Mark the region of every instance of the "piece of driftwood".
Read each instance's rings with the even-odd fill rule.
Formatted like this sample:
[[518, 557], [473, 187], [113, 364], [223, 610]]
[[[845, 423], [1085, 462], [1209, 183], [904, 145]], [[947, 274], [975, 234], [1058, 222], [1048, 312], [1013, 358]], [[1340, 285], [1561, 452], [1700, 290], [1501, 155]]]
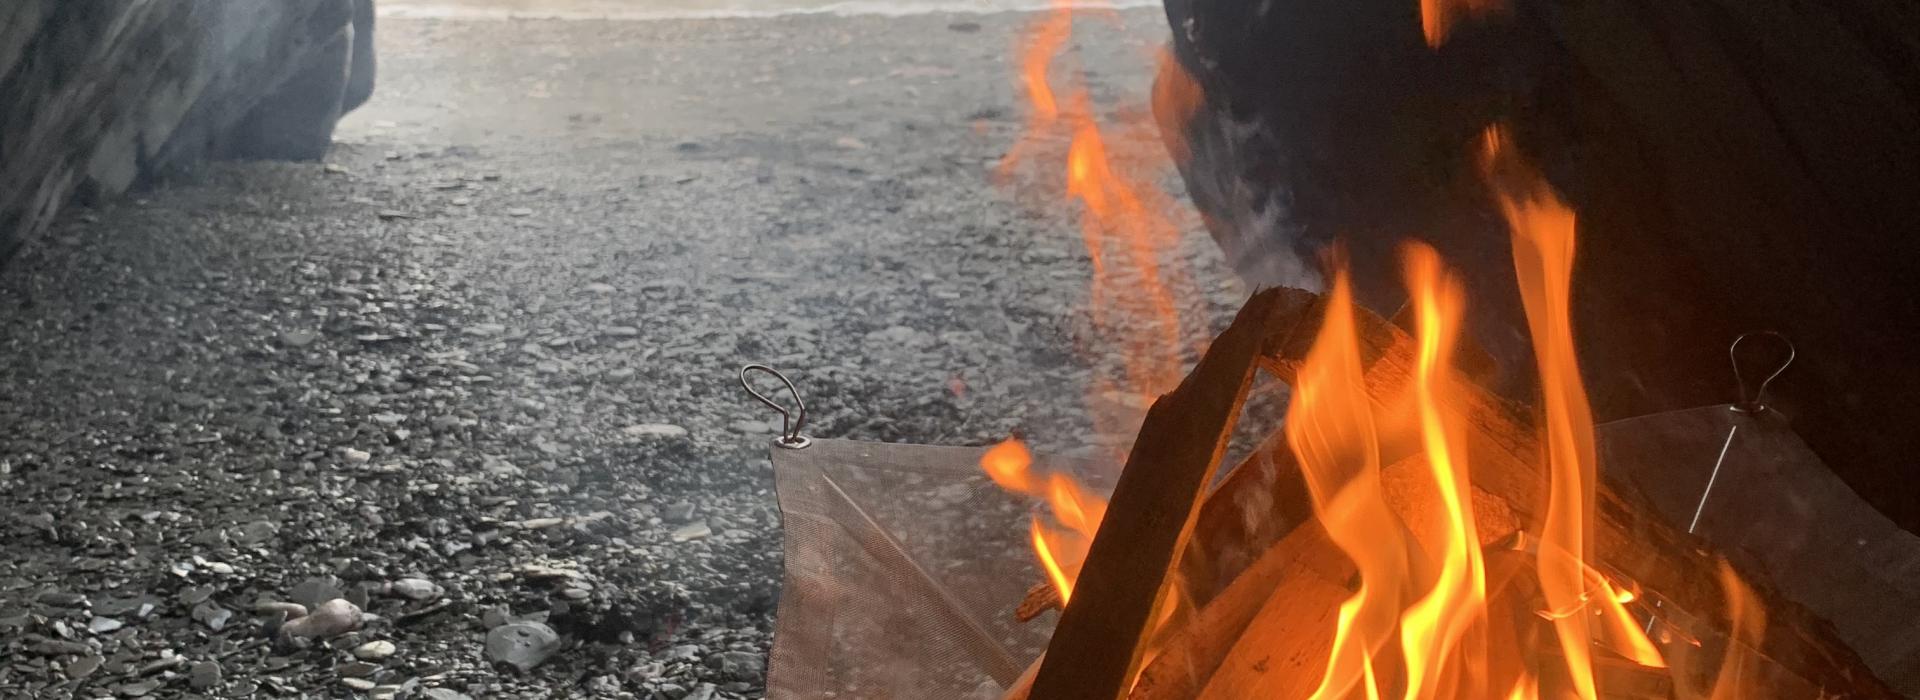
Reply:
[[[1286, 569], [1302, 547], [1289, 538], [1311, 510], [1283, 439], [1276, 437], [1229, 475], [1201, 507], [1196, 528], [1180, 566], [1198, 584], [1190, 594], [1201, 610], [1184, 629], [1169, 636], [1155, 661], [1142, 677], [1143, 698], [1185, 697], [1207, 679], [1211, 667], [1230, 664], [1221, 647], [1247, 634], [1269, 634], [1254, 622], [1276, 590], [1272, 572]], [[1599, 559], [1722, 630], [1729, 623], [1713, 560], [1698, 541], [1672, 529], [1647, 504], [1603, 481], [1597, 505]], [[1473, 468], [1476, 520], [1484, 544], [1509, 536], [1527, 522], [1540, 498], [1539, 447], [1520, 408], [1480, 390], [1468, 390], [1463, 404], [1450, 407], [1469, 418], [1467, 449]], [[1761, 589], [1772, 624], [1762, 651], [1816, 686], [1853, 697], [1896, 697], [1833, 633], [1829, 625], [1799, 606]], [[1369, 387], [1377, 401], [1400, 394], [1412, 377], [1413, 341], [1391, 323], [1362, 310], [1356, 319]], [[1382, 455], [1388, 497], [1417, 539], [1431, 530], [1421, 464], [1413, 445], [1386, 445]], [[1291, 379], [1313, 336], [1285, 329], [1317, 327], [1324, 307], [1298, 303], [1302, 292], [1282, 291], [1297, 300], [1285, 307], [1298, 315], [1273, 318], [1263, 363], [1284, 379]], [[1259, 520], [1261, 509], [1276, 516]]]
[[1075, 594], [1061, 617], [1033, 685], [1033, 696], [1050, 700], [1074, 698], [1109, 700], [1125, 696], [1138, 670], [1158, 614], [1174, 594], [1176, 558], [1185, 547], [1208, 482], [1220, 460], [1251, 379], [1254, 360], [1268, 334], [1270, 319], [1288, 314], [1301, 296], [1265, 291], [1253, 297], [1226, 331], [1216, 338], [1189, 377], [1150, 408], [1076, 582]]

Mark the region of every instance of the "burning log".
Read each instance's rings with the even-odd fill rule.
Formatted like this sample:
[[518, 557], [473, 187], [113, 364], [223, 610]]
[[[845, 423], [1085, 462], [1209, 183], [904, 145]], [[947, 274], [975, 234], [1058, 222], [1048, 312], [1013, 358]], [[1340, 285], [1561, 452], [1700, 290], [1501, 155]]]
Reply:
[[[1298, 633], [1302, 622], [1281, 600], [1293, 600], [1304, 609], [1320, 589], [1300, 572], [1314, 572], [1322, 580], [1342, 581], [1344, 567], [1325, 564], [1325, 557], [1341, 560], [1300, 514], [1312, 511], [1282, 440], [1275, 440], [1229, 475], [1198, 509], [1197, 527], [1180, 568], [1203, 575], [1193, 598], [1202, 607], [1185, 628], [1172, 633], [1142, 677], [1136, 698], [1190, 697], [1209, 682], [1215, 667], [1226, 668], [1237, 640], [1265, 637], [1284, 627]], [[1601, 560], [1719, 629], [1731, 629], [1734, 623], [1719, 581], [1718, 561], [1700, 551], [1698, 542], [1670, 528], [1648, 505], [1603, 481], [1598, 498], [1598, 553]], [[1477, 523], [1483, 543], [1510, 537], [1534, 516], [1532, 505], [1543, 476], [1536, 461], [1541, 447], [1515, 405], [1473, 388], [1454, 409], [1468, 417], [1467, 451], [1473, 455]], [[1830, 626], [1796, 605], [1760, 591], [1771, 624], [1759, 650], [1814, 685], [1852, 697], [1899, 697], [1863, 666], [1857, 656], [1836, 639]], [[1288, 297], [1285, 303], [1265, 306], [1279, 312], [1261, 319], [1267, 338], [1259, 362], [1285, 380], [1294, 381], [1312, 338], [1299, 329], [1318, 327], [1327, 308], [1307, 293], [1282, 289], [1261, 294]], [[1364, 311], [1356, 312], [1357, 327], [1369, 392], [1377, 400], [1398, 395], [1413, 375], [1413, 340], [1388, 322]], [[1391, 483], [1422, 468], [1407, 446], [1386, 446], [1384, 480]], [[1272, 527], [1248, 529], [1237, 515], [1250, 504], [1281, 515]], [[1260, 552], [1249, 567], [1235, 563], [1250, 548]], [[1284, 647], [1255, 642], [1250, 648], [1266, 650], [1272, 659]], [[1411, 525], [1424, 520], [1419, 513], [1403, 513]], [[1151, 421], [1141, 435], [1144, 442], [1153, 434]], [[1220, 688], [1239, 688], [1232, 679]]]
[[[1301, 264], [1339, 236], [1352, 248], [1361, 297], [1381, 310], [1398, 306], [1388, 262], [1397, 239], [1414, 231], [1460, 265], [1476, 301], [1476, 333], [1510, 369], [1501, 390], [1524, 397], [1522, 314], [1510, 291], [1513, 274], [1466, 146], [1487, 124], [1504, 121], [1583, 217], [1575, 325], [1597, 331], [1580, 338], [1597, 416], [1603, 421], [1729, 401], [1723, 348], [1736, 334], [1764, 328], [1784, 332], [1800, 346], [1800, 362], [1771, 392], [1800, 435], [1850, 486], [1901, 526], [1920, 532], [1920, 503], [1913, 480], [1892, 465], [1910, 463], [1915, 444], [1908, 427], [1920, 419], [1920, 365], [1902, 361], [1920, 340], [1920, 308], [1910, 290], [1920, 257], [1912, 231], [1920, 227], [1920, 42], [1920, 16], [1909, 3], [1887, 1], [1586, 3], [1553, 0], [1490, 2], [1168, 0], [1174, 52], [1184, 70], [1162, 71], [1161, 84], [1193, 97], [1161, 117], [1196, 205], [1237, 270], [1253, 284], [1291, 284]], [[1422, 6], [1500, 7], [1478, 18], [1459, 17], [1444, 45], [1422, 32]]]
[[[1083, 547], [1063, 558], [1036, 514], [1033, 545], [1065, 610], [1050, 647], [1011, 696], [1057, 698], [1305, 696], [1406, 693], [1410, 697], [1662, 696], [1712, 688], [1715, 698], [1761, 688], [1780, 698], [1835, 691], [1858, 698], [1894, 696], [1822, 622], [1773, 593], [1748, 591], [1737, 574], [1598, 473], [1591, 405], [1571, 336], [1574, 212], [1510, 144], [1543, 142], [1534, 122], [1487, 128], [1507, 115], [1496, 84], [1434, 82], [1450, 65], [1483, 69], [1501, 62], [1481, 37], [1433, 54], [1454, 19], [1433, 12], [1489, 6], [1477, 0], [1421, 2], [1422, 23], [1407, 23], [1412, 5], [1300, 3], [1273, 14], [1310, 16], [1270, 27], [1264, 4], [1243, 22], [1223, 22], [1241, 3], [1169, 2], [1181, 62], [1209, 64], [1196, 83], [1165, 69], [1155, 111], [1176, 127], [1172, 146], [1211, 228], [1244, 275], [1258, 235], [1290, 215], [1321, 223], [1356, 214], [1363, 225], [1316, 226], [1311, 234], [1350, 229], [1365, 237], [1337, 268], [1329, 302], [1286, 289], [1258, 294], [1177, 390], [1153, 405], [1113, 497], [1089, 520], [1075, 497], [1045, 496]], [[1464, 380], [1456, 348], [1466, 287], [1424, 246], [1406, 255], [1418, 343], [1377, 317], [1350, 309], [1355, 273], [1378, 282], [1388, 260], [1376, 231], [1433, 230], [1472, 266], [1504, 272], [1474, 275], [1479, 290], [1520, 284], [1519, 298], [1494, 298], [1493, 329], [1522, 316], [1539, 373], [1540, 435], [1530, 411]], [[1256, 364], [1297, 389], [1286, 433], [1202, 497]], [[1278, 73], [1311, 77], [1261, 95], [1234, 94], [1233, 86], [1261, 83], [1264, 36], [1239, 30], [1276, 27], [1296, 47], [1356, 32], [1379, 32], [1384, 51], [1326, 50]], [[1097, 143], [1075, 136], [1073, 182], [1101, 229], [1134, 219], [1102, 206], [1113, 183]], [[1350, 127], [1371, 138], [1342, 138], [1303, 158], [1268, 159], [1265, 147]], [[1627, 353], [1595, 353], [1602, 366], [1667, 355], [1668, 348], [1616, 331], [1610, 350], [1629, 337]], [[982, 462], [1002, 488], [1039, 496], [1041, 481]], [[1513, 233], [1511, 259], [1485, 233], [1491, 203]], [[1428, 160], [1443, 174], [1478, 165], [1472, 192], [1432, 181]], [[1632, 227], [1632, 208], [1608, 206], [1595, 216], [1601, 228]], [[1612, 373], [1602, 384], [1602, 401], [1645, 389]], [[1684, 658], [1689, 643], [1712, 651], [1668, 672], [1661, 645]], [[1636, 598], [1667, 606], [1642, 625], [1625, 607]], [[1659, 273], [1639, 299], [1693, 284]], [[1320, 181], [1285, 195], [1272, 192], [1274, 175]], [[1610, 294], [1581, 312], [1617, 316], [1623, 307]], [[1728, 685], [1769, 673], [1792, 677], [1792, 684]], [[1029, 595], [1023, 615], [1049, 603], [1044, 587]], [[1627, 370], [1698, 386], [1701, 377]], [[1479, 164], [1464, 156], [1477, 133], [1485, 147]], [[1196, 170], [1241, 180], [1213, 188]], [[1394, 186], [1347, 197], [1384, 175]], [[1039, 41], [1040, 68], [1056, 42]], [[1540, 77], [1522, 72], [1503, 77], [1522, 84]], [[1035, 98], [1045, 120], [1054, 100]], [[1536, 148], [1559, 168], [1559, 151]], [[1279, 94], [1281, 113], [1260, 101]]]
[[1131, 696], [1135, 700], [1197, 698], [1231, 652], [1253, 639], [1252, 646], [1261, 646], [1266, 636], [1291, 630], [1293, 636], [1318, 642], [1316, 648], [1302, 650], [1310, 659], [1282, 653], [1283, 663], [1323, 662], [1329, 639], [1322, 635], [1300, 634], [1299, 630], [1332, 628], [1332, 613], [1349, 593], [1346, 584], [1354, 570], [1316, 522], [1304, 522], [1275, 543], [1206, 604], [1194, 618], [1165, 639], [1155, 660], [1144, 671]]

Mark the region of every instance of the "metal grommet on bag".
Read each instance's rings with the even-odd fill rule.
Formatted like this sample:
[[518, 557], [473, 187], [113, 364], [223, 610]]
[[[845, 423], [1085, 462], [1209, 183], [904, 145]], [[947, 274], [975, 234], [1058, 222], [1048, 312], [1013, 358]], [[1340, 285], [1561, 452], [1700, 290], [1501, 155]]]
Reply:
[[[751, 396], [779, 413], [783, 419], [782, 433], [773, 441], [775, 445], [787, 449], [803, 449], [811, 445], [811, 440], [800, 432], [806, 423], [807, 415], [805, 404], [793, 382], [781, 372], [769, 366], [758, 364], [748, 364], [739, 370], [739, 383]], [[756, 390], [749, 383], [748, 374], [755, 371], [770, 374], [781, 382], [794, 400], [794, 406], [791, 410]]]

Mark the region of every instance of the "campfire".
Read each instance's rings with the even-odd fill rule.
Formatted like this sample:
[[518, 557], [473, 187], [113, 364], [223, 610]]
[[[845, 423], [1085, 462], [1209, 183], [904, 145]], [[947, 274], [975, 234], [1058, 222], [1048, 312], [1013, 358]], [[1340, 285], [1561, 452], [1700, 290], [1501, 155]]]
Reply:
[[[1475, 308], [1446, 259], [1418, 241], [1404, 243], [1399, 260], [1409, 304], [1405, 324], [1395, 324], [1357, 305], [1342, 251], [1328, 250], [1324, 293], [1281, 288], [1258, 291], [1181, 379], [1182, 355], [1193, 350], [1177, 310], [1180, 273], [1159, 254], [1182, 229], [1151, 178], [1118, 161], [1084, 87], [1053, 80], [1053, 62], [1072, 31], [1072, 13], [1062, 8], [1037, 25], [1026, 46], [1022, 73], [1032, 104], [1031, 138], [1009, 155], [1010, 164], [1036, 157], [1044, 138], [1065, 139], [1065, 191], [1078, 205], [1096, 276], [1091, 295], [1097, 329], [1131, 322], [1109, 345], [1126, 365], [1101, 392], [1164, 393], [1146, 413], [1111, 493], [1082, 479], [1100, 472], [1037, 457], [1017, 438], [981, 451], [865, 446], [826, 440], [775, 454], [783, 492], [819, 499], [786, 509], [792, 545], [772, 691], [857, 697], [906, 695], [1023, 698], [1773, 698], [1896, 697], [1821, 620], [1716, 554], [1632, 491], [1603, 476], [1595, 422], [1574, 350], [1575, 213], [1498, 125], [1476, 143], [1483, 183], [1502, 212], [1535, 359], [1538, 405], [1520, 407], [1477, 384], [1461, 366], [1474, 341], [1461, 330]], [[1006, 556], [959, 555], [936, 534], [944, 525], [869, 513], [871, 503], [944, 483], [962, 493], [973, 516], [1008, 518], [1039, 573], [1023, 579]], [[838, 645], [823, 606], [898, 608], [860, 613], [904, 648], [927, 645], [917, 662], [877, 662], [894, 650], [856, 650], [852, 666], [887, 666], [915, 681], [875, 680], [882, 672], [822, 661]], [[1264, 372], [1292, 389], [1285, 425], [1240, 463], [1221, 466], [1251, 385]], [[1490, 7], [1428, 0], [1421, 5], [1426, 41], [1438, 48], [1461, 17]], [[1177, 116], [1194, 101], [1169, 60], [1154, 110]], [[797, 567], [833, 582], [794, 576]]]

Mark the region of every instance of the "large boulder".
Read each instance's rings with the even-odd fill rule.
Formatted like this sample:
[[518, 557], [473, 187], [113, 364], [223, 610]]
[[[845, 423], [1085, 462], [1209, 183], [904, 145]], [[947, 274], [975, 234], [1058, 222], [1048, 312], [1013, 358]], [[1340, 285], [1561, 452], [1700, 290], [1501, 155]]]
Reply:
[[324, 154], [334, 123], [348, 103], [349, 85], [357, 82], [360, 102], [370, 90], [371, 74], [356, 77], [353, 56], [363, 50], [371, 63], [370, 30], [356, 47], [355, 15], [362, 12], [370, 29], [372, 0], [278, 0], [271, 2], [200, 0], [141, 2], [134, 0], [18, 0], [0, 5], [0, 96], [0, 186], [0, 262], [41, 229], [72, 199], [115, 196], [142, 179], [212, 157], [317, 158]]

